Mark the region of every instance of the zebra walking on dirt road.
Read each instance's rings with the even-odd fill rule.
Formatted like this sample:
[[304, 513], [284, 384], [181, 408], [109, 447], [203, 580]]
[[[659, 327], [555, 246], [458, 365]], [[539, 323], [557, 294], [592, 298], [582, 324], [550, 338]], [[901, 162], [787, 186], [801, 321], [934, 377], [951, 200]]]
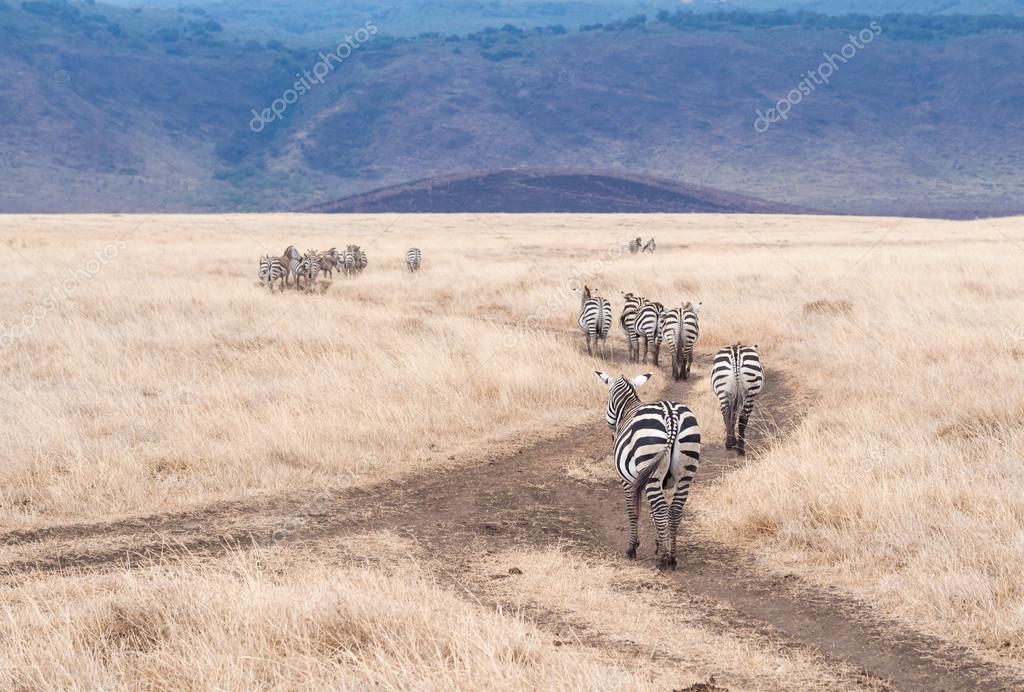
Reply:
[[620, 325], [625, 333], [629, 346], [629, 360], [632, 362], [638, 362], [639, 358], [639, 343], [635, 328], [636, 320], [641, 308], [647, 303], [646, 299], [632, 293], [625, 293], [623, 296], [625, 301], [623, 309], [620, 315]]
[[593, 354], [591, 343], [592, 338], [595, 348], [600, 346], [601, 355], [604, 355], [607, 343], [607, 339], [611, 328], [612, 318], [610, 303], [604, 298], [592, 293], [588, 287], [584, 286], [581, 295], [581, 306], [578, 323], [586, 338], [588, 356]]
[[718, 397], [726, 429], [726, 449], [735, 447], [738, 454], [745, 454], [745, 431], [757, 394], [762, 390], [764, 382], [763, 370], [759, 358], [759, 345], [747, 347], [737, 344], [719, 351], [715, 356], [711, 373], [711, 387]]
[[[613, 460], [625, 492], [629, 525], [629, 546], [625, 553], [627, 558], [634, 559], [639, 546], [638, 519], [641, 492], [646, 493], [656, 533], [657, 564], [659, 569], [674, 569], [677, 563], [676, 550], [678, 528], [691, 485], [700, 461], [700, 432], [696, 418], [689, 408], [676, 402], [662, 401], [644, 404], [635, 390], [651, 378], [650, 372], [627, 380], [624, 375], [615, 380], [605, 373], [594, 371], [598, 378], [609, 388], [605, 421], [614, 433]], [[671, 506], [666, 501], [665, 490], [672, 490]]]
[[666, 313], [663, 328], [664, 340], [668, 343], [672, 368], [672, 375], [675, 380], [688, 379], [693, 359], [694, 346], [699, 334], [698, 314], [702, 304], [685, 302], [682, 306]]
[[664, 306], [657, 302], [648, 302], [639, 309], [634, 326], [634, 331], [638, 342], [637, 347], [637, 355], [639, 359], [639, 340], [643, 340], [644, 348], [643, 363], [646, 363], [649, 350], [653, 350], [653, 362], [656, 367], [659, 363], [659, 355], [662, 338], [662, 324], [664, 317]]

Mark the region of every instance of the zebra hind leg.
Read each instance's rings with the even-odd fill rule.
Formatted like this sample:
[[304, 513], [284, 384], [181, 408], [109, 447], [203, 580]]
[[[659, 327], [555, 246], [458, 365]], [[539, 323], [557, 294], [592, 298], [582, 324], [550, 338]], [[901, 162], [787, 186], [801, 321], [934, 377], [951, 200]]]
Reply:
[[638, 486], [634, 486], [623, 481], [623, 487], [625, 492], [627, 511], [627, 515], [629, 522], [629, 546], [625, 552], [625, 557], [629, 559], [635, 559], [638, 546], [639, 548], [638, 527], [638, 521], [640, 494], [641, 488]]
[[677, 565], [677, 541], [678, 529], [691, 484], [697, 469], [697, 465], [695, 461], [685, 467], [685, 473], [675, 486], [669, 517], [669, 534], [668, 559], [669, 567], [675, 569]]
[[741, 455], [745, 455], [745, 434], [749, 418], [753, 405], [752, 400], [748, 400], [745, 404], [739, 416], [738, 429], [738, 437], [736, 451]]
[[646, 485], [646, 493], [650, 508], [651, 516], [654, 524], [656, 536], [656, 553], [658, 557], [657, 563], [658, 569], [667, 569], [669, 565], [669, 555], [667, 543], [669, 526], [669, 508], [664, 495], [661, 478], [651, 478]]
[[735, 428], [735, 412], [730, 405], [725, 405], [722, 410], [726, 434], [726, 439], [725, 443], [726, 449], [731, 449], [736, 445]]

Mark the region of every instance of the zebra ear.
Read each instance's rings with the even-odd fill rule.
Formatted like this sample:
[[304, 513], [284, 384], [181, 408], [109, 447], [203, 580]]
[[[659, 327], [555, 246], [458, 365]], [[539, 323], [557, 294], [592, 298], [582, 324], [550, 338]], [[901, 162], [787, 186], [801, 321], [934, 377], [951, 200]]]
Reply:
[[605, 373], [598, 371], [594, 371], [595, 374], [600, 381], [607, 385], [610, 385], [611, 380], [609, 376]]
[[628, 381], [635, 387], [638, 387], [644, 384], [652, 377], [652, 373], [644, 373], [646, 374], [639, 375]]
[[694, 313], [699, 315], [700, 311], [702, 307], [702, 301], [698, 301], [697, 303], [693, 305], [693, 309]]

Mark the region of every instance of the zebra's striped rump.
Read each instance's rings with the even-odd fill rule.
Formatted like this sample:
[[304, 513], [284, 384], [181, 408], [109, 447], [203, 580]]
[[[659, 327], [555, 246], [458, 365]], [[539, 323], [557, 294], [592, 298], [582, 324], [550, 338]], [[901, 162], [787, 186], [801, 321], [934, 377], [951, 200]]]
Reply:
[[[659, 569], [674, 568], [676, 564], [676, 537], [684, 506], [700, 460], [700, 432], [696, 417], [686, 406], [670, 400], [643, 404], [635, 390], [650, 378], [650, 373], [629, 379], [622, 376], [613, 381], [606, 373], [596, 372], [597, 377], [609, 387], [606, 421], [614, 431], [613, 460], [625, 492], [630, 530], [630, 543], [625, 556], [634, 558], [639, 544], [637, 524], [641, 494], [646, 494], [655, 528]], [[665, 491], [671, 491], [671, 503], [666, 501]]]
[[422, 254], [419, 248], [414, 247], [407, 250], [405, 257], [406, 266], [411, 273], [419, 270], [421, 265]]
[[635, 338], [637, 339], [637, 356], [639, 360], [639, 342], [642, 341], [644, 345], [643, 363], [647, 362], [648, 351], [653, 349], [653, 359], [654, 365], [658, 365], [659, 355], [662, 338], [662, 322], [664, 318], [664, 306], [657, 302], [646, 302], [638, 311], [634, 325]]
[[619, 323], [626, 335], [629, 345], [629, 358], [631, 362], [639, 362], [639, 343], [635, 329], [636, 320], [640, 310], [648, 301], [642, 297], [629, 292], [623, 295], [625, 303], [620, 318]]
[[612, 316], [610, 303], [604, 298], [596, 295], [596, 289], [592, 292], [589, 287], [584, 286], [581, 298], [581, 308], [577, 323], [586, 338], [588, 355], [592, 355], [591, 339], [595, 346], [601, 346], [602, 355], [606, 347], [607, 339], [611, 328]]
[[738, 453], [745, 454], [745, 431], [757, 394], [762, 390], [764, 382], [763, 370], [759, 358], [759, 347], [755, 345], [749, 347], [736, 344], [719, 351], [715, 356], [711, 372], [711, 386], [719, 401], [726, 429], [726, 449], [736, 447]]
[[295, 271], [296, 279], [295, 288], [299, 289], [304, 282], [307, 291], [315, 290], [317, 278], [320, 268], [320, 261], [319, 254], [314, 250], [309, 250], [301, 258], [298, 263]]
[[688, 379], [693, 359], [693, 352], [695, 343], [699, 335], [698, 314], [702, 303], [693, 304], [686, 302], [681, 306], [666, 313], [663, 324], [663, 336], [669, 347], [672, 365], [672, 373], [675, 380]]
[[275, 281], [280, 281], [282, 291], [286, 283], [288, 271], [286, 265], [280, 258], [269, 255], [265, 255], [260, 258], [258, 274], [260, 282], [272, 291]]

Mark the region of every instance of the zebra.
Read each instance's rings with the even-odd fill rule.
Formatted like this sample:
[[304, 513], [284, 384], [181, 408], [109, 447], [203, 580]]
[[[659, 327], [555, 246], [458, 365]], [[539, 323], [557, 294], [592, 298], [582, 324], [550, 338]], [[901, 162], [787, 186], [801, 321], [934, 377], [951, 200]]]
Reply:
[[688, 378], [693, 359], [693, 347], [699, 335], [698, 316], [702, 303], [693, 304], [686, 301], [682, 306], [666, 313], [662, 330], [665, 340], [669, 346], [672, 364], [672, 373], [675, 380]]
[[[735, 447], [738, 454], [745, 455], [745, 430], [757, 394], [762, 390], [764, 382], [763, 372], [759, 357], [759, 348], [756, 344], [749, 347], [736, 344], [719, 351], [715, 356], [711, 372], [711, 387], [719, 400], [726, 431], [726, 449]], [[738, 436], [736, 435], [737, 421], [738, 413]]]
[[280, 259], [286, 268], [285, 284], [287, 287], [289, 276], [295, 277], [295, 288], [298, 288], [298, 268], [302, 258], [302, 254], [297, 249], [294, 245], [288, 245]]
[[657, 302], [646, 302], [640, 309], [636, 316], [634, 331], [637, 342], [637, 356], [639, 360], [639, 342], [642, 338], [644, 345], [643, 364], [647, 362], [648, 351], [653, 349], [653, 362], [655, 366], [659, 365], [659, 355], [662, 338], [662, 324], [664, 317], [664, 306]]
[[652, 254], [656, 251], [656, 245], [655, 240], [653, 237], [642, 247], [642, 252], [649, 252]]
[[610, 303], [604, 298], [596, 295], [596, 288], [593, 294], [588, 287], [584, 285], [581, 295], [581, 304], [580, 313], [577, 321], [580, 328], [586, 336], [588, 355], [593, 355], [591, 341], [593, 337], [595, 347], [600, 346], [602, 355], [604, 354], [607, 343], [607, 338], [611, 329], [612, 317]]
[[297, 269], [296, 276], [296, 288], [300, 288], [300, 279], [305, 279], [305, 287], [307, 291], [315, 290], [317, 278], [320, 267], [320, 262], [318, 253], [314, 250], [307, 250], [306, 254], [302, 256]]
[[357, 245], [348, 245], [345, 254], [345, 274], [351, 274], [361, 272], [368, 265], [366, 253]]
[[623, 294], [625, 302], [620, 318], [619, 322], [626, 335], [629, 345], [629, 358], [631, 362], [637, 362], [639, 359], [639, 344], [635, 329], [636, 318], [640, 310], [648, 301], [644, 298], [631, 293]]
[[413, 247], [406, 252], [405, 258], [406, 266], [411, 273], [419, 270], [421, 265], [421, 252], [419, 248]]
[[264, 255], [260, 257], [258, 274], [260, 282], [265, 285], [272, 293], [274, 285], [274, 282], [280, 280], [281, 283], [280, 287], [283, 291], [287, 278], [288, 270], [281, 258], [269, 255]]
[[[628, 379], [624, 375], [614, 380], [604, 372], [594, 371], [599, 380], [609, 387], [606, 420], [613, 433], [613, 459], [625, 493], [629, 530], [629, 546], [625, 553], [626, 558], [635, 559], [639, 545], [638, 524], [640, 497], [645, 490], [656, 533], [657, 565], [659, 569], [674, 569], [676, 565], [676, 541], [678, 528], [691, 484], [699, 466], [701, 438], [697, 419], [688, 407], [676, 402], [660, 401], [644, 404], [635, 389], [650, 380], [651, 372]], [[665, 491], [672, 489], [671, 506], [666, 502]]]
[[339, 267], [346, 276], [349, 276], [355, 273], [356, 261], [354, 252], [349, 249], [347, 249], [341, 256], [339, 260]]
[[629, 242], [628, 246], [630, 254], [637, 254], [641, 249], [641, 244], [642, 242], [640, 237], [637, 237]]
[[341, 255], [336, 248], [332, 246], [329, 250], [318, 255], [319, 269], [324, 276], [328, 276], [333, 279], [333, 271], [338, 268]]

